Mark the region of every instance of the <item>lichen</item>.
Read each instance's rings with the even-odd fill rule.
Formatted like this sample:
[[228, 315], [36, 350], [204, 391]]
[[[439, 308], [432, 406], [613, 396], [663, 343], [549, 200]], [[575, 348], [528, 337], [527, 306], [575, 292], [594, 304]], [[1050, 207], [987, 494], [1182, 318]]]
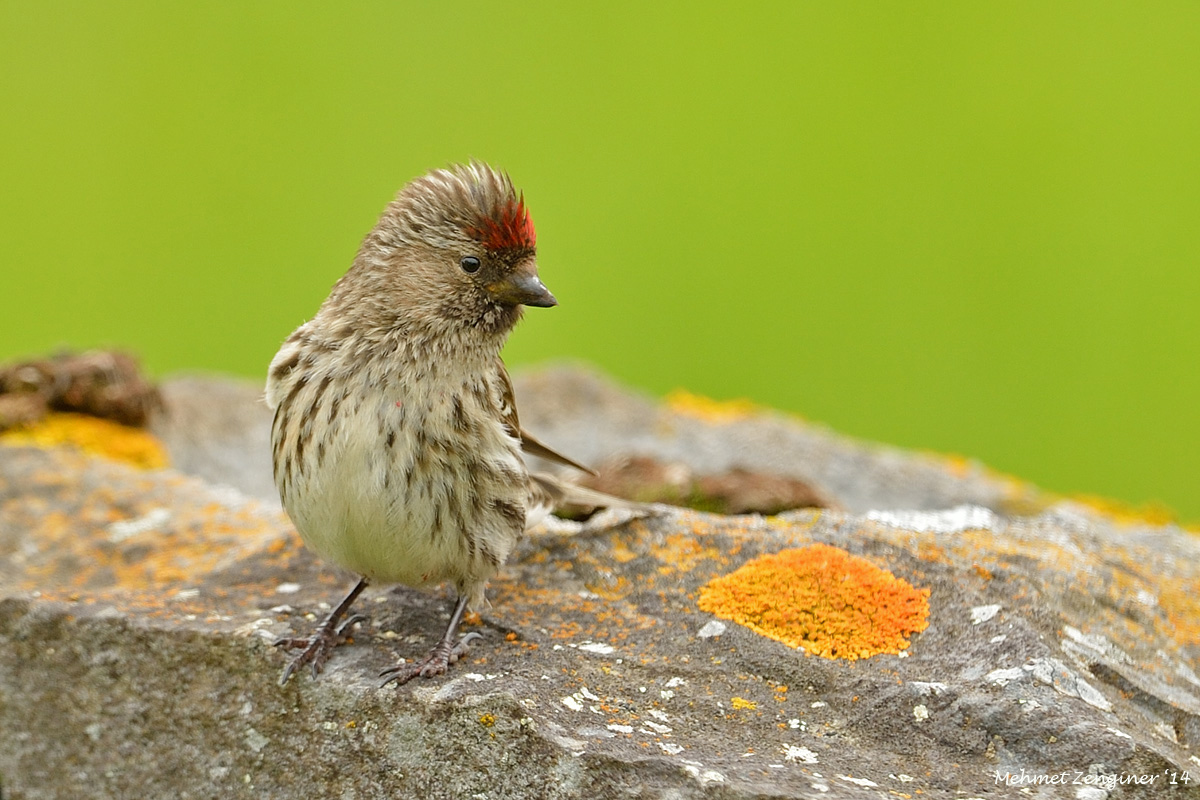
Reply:
[[1178, 516], [1174, 510], [1162, 503], [1153, 501], [1138, 505], [1112, 498], [1089, 494], [1077, 494], [1069, 498], [1101, 513], [1117, 524], [1163, 526], [1178, 523]]
[[747, 399], [739, 399], [724, 401], [715, 400], [704, 396], [691, 393], [678, 388], [667, 395], [666, 400], [667, 406], [677, 413], [712, 422], [727, 422], [747, 417], [760, 410], [760, 406]]
[[745, 626], [762, 635], [822, 657], [856, 660], [884, 653], [896, 654], [910, 646], [908, 637], [928, 627], [929, 589], [919, 589], [864, 559], [828, 545], [816, 544], [808, 547], [787, 550], [753, 559], [732, 573], [714, 579], [701, 589], [699, 608]]
[[160, 469], [166, 467], [168, 462], [165, 450], [159, 441], [147, 431], [96, 417], [77, 413], [50, 413], [37, 422], [25, 427], [17, 427], [0, 434], [0, 442], [14, 444], [28, 444], [41, 447], [73, 446], [86, 453], [124, 462], [143, 469]]

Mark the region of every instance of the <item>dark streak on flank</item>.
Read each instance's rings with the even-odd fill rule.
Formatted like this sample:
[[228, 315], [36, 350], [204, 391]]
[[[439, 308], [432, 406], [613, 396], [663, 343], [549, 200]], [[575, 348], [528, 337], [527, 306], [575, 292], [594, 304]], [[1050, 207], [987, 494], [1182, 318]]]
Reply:
[[316, 390], [308, 413], [306, 413], [305, 422], [311, 424], [311, 417], [315, 417], [318, 410], [324, 394], [332, 382], [332, 376], [327, 374], [322, 379]]
[[461, 397], [456, 394], [453, 398], [453, 424], [456, 430], [460, 432], [465, 432], [469, 430], [470, 426], [470, 421], [466, 414]]
[[277, 479], [281, 477], [280, 467], [282, 462], [283, 450], [285, 439], [285, 432], [288, 424], [287, 407], [282, 404], [276, 408], [273, 420], [272, 433], [274, 449], [274, 457], [273, 461]]
[[312, 437], [312, 422], [319, 412], [320, 405], [323, 395], [328, 388], [332, 380], [331, 376], [326, 375], [317, 386], [311, 399], [305, 408], [299, 424], [296, 446], [296, 461], [298, 469], [303, 473], [304, 465], [303, 456], [307, 441]]
[[525, 509], [519, 505], [501, 500], [493, 500], [490, 505], [514, 528], [519, 531], [524, 529], [526, 518]]
[[332, 426], [340, 408], [340, 404], [345, 401], [347, 394], [343, 391], [339, 398], [331, 401], [328, 414], [327, 425]]
[[430, 529], [430, 537], [432, 542], [436, 542], [442, 531], [442, 504], [434, 504], [434, 515], [433, 522]]
[[460, 504], [451, 502], [449, 509], [453, 518], [457, 531], [461, 534], [466, 535], [468, 531], [468, 524], [467, 519]]
[[308, 376], [303, 374], [298, 376], [284, 400], [280, 403], [280, 407], [290, 407], [294, 401], [297, 395], [307, 384], [309, 380]]
[[480, 542], [480, 549], [487, 560], [494, 568], [499, 568], [501, 564], [501, 560], [497, 554], [488, 546], [486, 542]]

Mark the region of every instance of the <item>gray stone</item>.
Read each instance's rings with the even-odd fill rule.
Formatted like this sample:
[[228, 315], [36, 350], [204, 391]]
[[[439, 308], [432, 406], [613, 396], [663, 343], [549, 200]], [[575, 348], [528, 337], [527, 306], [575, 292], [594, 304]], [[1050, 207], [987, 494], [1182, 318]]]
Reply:
[[[813, 797], [1180, 797], [1200, 795], [1200, 540], [1184, 530], [1118, 522], [1079, 505], [1052, 504], [1036, 489], [973, 465], [854, 442], [773, 413], [709, 419], [649, 403], [582, 372], [554, 371], [519, 381], [523, 422], [545, 440], [593, 462], [619, 454], [647, 454], [704, 469], [770, 468], [808, 480], [837, 498], [847, 511], [801, 510], [773, 517], [723, 517], [684, 511], [641, 517], [607, 511], [582, 524], [558, 521], [532, 532], [488, 591], [492, 605], [466, 627], [484, 636], [445, 677], [380, 690], [377, 671], [429, 648], [449, 613], [449, 595], [372, 586], [356, 607], [369, 617], [316, 681], [303, 672], [281, 688], [275, 683], [286, 657], [268, 644], [280, 634], [305, 633], [352, 582], [306, 552], [271, 495], [258, 439], [268, 412], [229, 384], [197, 381], [187, 389], [192, 411], [174, 416], [210, 433], [190, 438], [160, 427], [180, 471], [145, 472], [64, 450], [0, 447], [0, 794], [4, 799], [173, 797], [720, 798]], [[697, 608], [700, 587], [757, 556], [816, 542], [842, 547], [930, 591], [930, 622], [904, 653], [852, 661], [813, 657]]]
[[186, 374], [165, 382], [160, 388], [164, 411], [152, 418], [151, 430], [164, 442], [176, 470], [199, 477], [213, 484], [237, 487], [241, 492], [278, 507], [279, 502], [271, 471], [270, 447], [271, 413], [265, 402], [262, 383]]

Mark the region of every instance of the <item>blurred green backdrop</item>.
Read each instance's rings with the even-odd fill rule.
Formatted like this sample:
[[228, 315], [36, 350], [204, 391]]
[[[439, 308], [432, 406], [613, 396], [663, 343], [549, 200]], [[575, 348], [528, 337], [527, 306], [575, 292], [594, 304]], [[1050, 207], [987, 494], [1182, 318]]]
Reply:
[[1191, 521], [1200, 518], [1200, 383], [1196, 354], [1200, 325], [1200, 5], [1194, 2], [760, 3], [734, 12], [728, 3], [165, 3], [139, 1], [54, 4], [0, 2], [0, 265], [3, 272], [0, 359], [74, 347], [117, 345], [139, 351], [154, 373], [197, 367], [260, 377], [282, 337], [315, 310], [386, 202], [405, 181], [426, 169], [474, 156], [507, 168], [525, 191], [538, 226], [541, 272], [562, 306], [530, 312], [506, 352], [511, 363], [578, 358], [655, 393], [681, 387], [719, 398], [749, 397], [866, 438], [975, 457], [1056, 490], [1165, 502]]

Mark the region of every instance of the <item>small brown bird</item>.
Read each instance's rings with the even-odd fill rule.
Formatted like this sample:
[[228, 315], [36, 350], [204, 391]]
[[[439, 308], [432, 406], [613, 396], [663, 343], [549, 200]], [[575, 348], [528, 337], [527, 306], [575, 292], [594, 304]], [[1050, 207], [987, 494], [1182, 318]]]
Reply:
[[507, 175], [479, 162], [429, 172], [403, 188], [365, 239], [350, 270], [339, 280], [315, 317], [288, 337], [270, 365], [265, 397], [275, 411], [272, 433], [274, 474], [282, 502], [306, 545], [325, 559], [363, 576], [309, 638], [283, 638], [275, 644], [302, 650], [282, 673], [281, 684], [307, 662], [315, 676], [358, 617], [344, 617], [369, 580], [420, 587], [452, 582], [459, 596], [445, 634], [424, 659], [384, 670], [385, 684], [441, 674], [467, 651], [469, 636], [455, 638], [466, 609], [483, 601], [486, 583], [503, 563], [523, 533], [562, 500], [605, 505], [622, 502], [527, 471], [523, 452], [585, 470], [520, 429], [511, 382], [498, 353], [526, 306], [551, 307], [557, 303], [537, 272], [534, 226], [523, 199]]

